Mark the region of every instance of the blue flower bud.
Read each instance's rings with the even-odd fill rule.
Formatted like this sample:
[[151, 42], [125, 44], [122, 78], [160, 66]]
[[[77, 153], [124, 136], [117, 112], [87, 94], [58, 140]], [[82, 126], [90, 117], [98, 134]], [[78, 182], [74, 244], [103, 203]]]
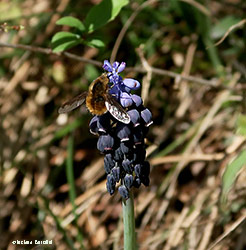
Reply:
[[115, 181], [118, 182], [120, 181], [120, 167], [115, 167], [111, 170], [111, 174], [113, 175]]
[[146, 110], [145, 108], [142, 112], [141, 110], [141, 116], [145, 123], [145, 124], [147, 127], [151, 125], [153, 122], [151, 119], [152, 119], [152, 115], [150, 111], [148, 111], [150, 110], [146, 108]]
[[122, 77], [117, 74], [117, 73], [112, 74], [111, 72], [108, 76], [109, 78], [110, 83], [117, 84], [117, 85], [122, 81]]
[[115, 161], [113, 159], [112, 154], [106, 154], [104, 158], [104, 168], [106, 173], [108, 174], [112, 171], [111, 170], [115, 165]]
[[126, 62], [122, 62], [121, 64], [118, 62], [117, 61], [115, 62], [111, 65], [108, 60], [105, 60], [104, 63], [103, 67], [106, 71], [111, 72], [108, 75], [110, 83], [118, 84], [122, 82], [122, 77], [117, 74], [121, 72], [125, 69], [126, 64], [124, 63]]
[[107, 189], [111, 196], [114, 192], [115, 190], [115, 188], [116, 182], [113, 176], [109, 174], [107, 176], [107, 180], [106, 185]]
[[124, 169], [126, 172], [127, 173], [132, 174], [133, 170], [132, 162], [128, 159], [124, 159], [126, 160], [123, 160], [122, 165]]
[[114, 85], [110, 88], [109, 93], [114, 96], [116, 100], [118, 100], [121, 94], [121, 92], [118, 85], [116, 84]]
[[124, 85], [122, 81], [122, 78], [119, 85], [118, 85], [121, 92], [121, 93], [125, 93], [130, 94], [131, 90], [131, 89]]
[[98, 116], [94, 116], [91, 120], [89, 124], [90, 132], [95, 135], [98, 135], [98, 131], [99, 133], [97, 124], [98, 120]]
[[125, 62], [121, 62], [121, 63], [118, 67], [117, 71], [118, 73], [122, 72], [125, 68], [126, 67], [126, 63]]
[[119, 62], [115, 61], [112, 65], [113, 69], [116, 71], [119, 65]]
[[127, 199], [129, 198], [129, 192], [127, 188], [123, 185], [121, 185], [118, 189], [119, 192], [122, 197], [122, 198]]
[[97, 123], [98, 131], [102, 133], [106, 133], [106, 130], [107, 132], [110, 128], [110, 117], [111, 117], [109, 112], [106, 113], [98, 117]]
[[133, 176], [129, 174], [126, 174], [125, 178], [124, 176], [124, 185], [129, 189], [132, 187], [134, 180]]
[[136, 128], [135, 130], [134, 128], [133, 139], [135, 145], [138, 144], [143, 144], [144, 142], [144, 138], [142, 130]]
[[142, 168], [140, 164], [136, 164], [134, 167], [134, 171], [137, 177], [140, 177], [142, 172]]
[[116, 129], [117, 137], [122, 141], [128, 141], [131, 133], [130, 127], [127, 125], [122, 123], [118, 123]]
[[124, 153], [122, 154], [126, 154], [125, 155], [129, 153], [131, 149], [129, 143], [125, 142], [121, 142], [120, 145], [121, 151]]
[[120, 147], [118, 147], [114, 152], [114, 160], [117, 161], [122, 161], [124, 157], [124, 155]]
[[134, 187], [139, 188], [141, 185], [141, 181], [139, 177], [136, 177], [134, 180], [133, 185]]
[[131, 119], [132, 124], [133, 122], [134, 127], [136, 127], [141, 124], [139, 122], [140, 120], [140, 116], [139, 112], [135, 109], [131, 109], [133, 110], [130, 110], [127, 112], [129, 115]]
[[114, 143], [114, 138], [112, 136], [108, 135], [101, 135], [98, 140], [97, 145], [98, 150], [102, 152], [103, 153], [105, 153], [111, 150], [112, 150]]
[[104, 62], [103, 66], [104, 70], [109, 71], [107, 72], [112, 72], [112, 67], [108, 60], [104, 60]]
[[142, 104], [142, 100], [140, 96], [134, 94], [132, 95], [131, 96], [131, 97], [136, 106], [137, 107], [138, 107]]
[[124, 92], [122, 92], [120, 98], [120, 102], [123, 107], [130, 107], [132, 105], [133, 101], [131, 97], [128, 93]]
[[127, 78], [123, 80], [123, 84], [127, 87], [132, 90], [136, 90], [140, 88], [140, 84], [137, 80], [129, 78]]

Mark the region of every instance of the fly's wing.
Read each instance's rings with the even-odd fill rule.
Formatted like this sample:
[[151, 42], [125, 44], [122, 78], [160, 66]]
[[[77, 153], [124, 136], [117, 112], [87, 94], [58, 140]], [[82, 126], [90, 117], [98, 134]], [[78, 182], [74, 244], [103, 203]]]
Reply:
[[86, 100], [87, 92], [83, 92], [83, 93], [66, 102], [58, 109], [58, 113], [66, 113], [71, 111], [82, 105], [85, 101]]
[[105, 105], [107, 109], [113, 117], [117, 119], [119, 121], [123, 123], [128, 124], [130, 123], [130, 117], [121, 105], [108, 93], [107, 92], [106, 97]]

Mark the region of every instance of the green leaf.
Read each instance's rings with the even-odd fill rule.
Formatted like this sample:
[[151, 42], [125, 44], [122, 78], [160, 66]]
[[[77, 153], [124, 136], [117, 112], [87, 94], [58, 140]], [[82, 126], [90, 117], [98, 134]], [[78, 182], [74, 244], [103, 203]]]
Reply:
[[222, 38], [222, 37], [227, 31], [231, 26], [239, 22], [242, 19], [237, 18], [234, 16], [227, 16], [219, 21], [211, 30], [211, 35], [213, 39], [217, 39]]
[[56, 52], [61, 52], [65, 50], [73, 47], [81, 43], [82, 39], [81, 38], [78, 34], [76, 34], [69, 32], [57, 32], [52, 38], [51, 42], [53, 51]]
[[104, 42], [98, 39], [94, 39], [84, 42], [87, 43], [85, 44], [91, 47], [100, 48], [104, 47], [105, 46]]
[[74, 17], [69, 16], [65, 16], [67, 17], [64, 17], [56, 21], [56, 24], [59, 25], [66, 25], [71, 27], [75, 27], [76, 28], [82, 32], [85, 31], [85, 27], [83, 23], [78, 19]]
[[62, 52], [76, 46], [77, 45], [81, 43], [78, 41], [74, 41], [76, 40], [72, 41], [65, 42], [56, 46], [53, 48], [53, 52], [59, 53], [57, 52]]
[[72, 32], [67, 32], [61, 31], [63, 32], [59, 32], [55, 34], [52, 38], [51, 42], [53, 43], [58, 41], [62, 39], [80, 39], [80, 36], [78, 34], [70, 33]]
[[228, 164], [222, 178], [222, 200], [226, 201], [226, 196], [232, 186], [235, 181], [237, 175], [241, 169], [242, 167], [246, 165], [246, 150], [242, 151], [241, 152], [230, 164]]
[[243, 136], [246, 136], [246, 115], [240, 114], [237, 119], [237, 133]]
[[85, 25], [88, 31], [88, 32], [92, 32], [100, 27], [113, 20], [119, 13], [122, 8], [129, 3], [129, 0], [104, 0], [97, 5], [91, 8], [91, 9], [86, 17], [85, 21]]

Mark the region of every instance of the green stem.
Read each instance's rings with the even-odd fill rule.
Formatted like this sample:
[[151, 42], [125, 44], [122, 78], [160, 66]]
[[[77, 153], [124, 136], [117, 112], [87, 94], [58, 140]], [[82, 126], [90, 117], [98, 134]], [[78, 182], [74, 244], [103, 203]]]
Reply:
[[130, 196], [127, 200], [123, 200], [122, 204], [123, 206], [123, 213], [124, 233], [124, 250], [135, 250], [137, 249], [136, 244], [135, 225], [134, 207], [134, 203], [133, 194], [131, 190], [130, 192]]

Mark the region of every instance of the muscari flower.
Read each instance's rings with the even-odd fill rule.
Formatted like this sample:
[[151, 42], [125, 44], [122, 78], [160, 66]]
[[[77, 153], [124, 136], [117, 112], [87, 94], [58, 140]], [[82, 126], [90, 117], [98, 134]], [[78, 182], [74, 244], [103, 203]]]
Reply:
[[108, 60], [104, 60], [103, 69], [104, 67], [105, 71], [110, 72], [110, 74], [108, 74], [110, 82], [116, 84], [117, 84], [122, 81], [122, 77], [117, 74], [121, 72], [125, 69], [126, 62], [118, 63], [120, 62], [115, 62], [111, 65]]
[[150, 164], [145, 160], [146, 154], [144, 139], [149, 127], [152, 123], [152, 116], [150, 111], [144, 107], [141, 97], [135, 94], [132, 94], [131, 91], [140, 88], [140, 84], [137, 80], [129, 78], [124, 79], [118, 74], [125, 69], [126, 64], [124, 63], [115, 62], [111, 65], [108, 60], [105, 60], [103, 66], [104, 70], [108, 72], [108, 77], [111, 84], [109, 93], [115, 97], [116, 99], [127, 112], [130, 117], [131, 121], [129, 124], [122, 123], [113, 118], [109, 112], [106, 113], [100, 116], [94, 116], [89, 124], [91, 133], [99, 135], [97, 146], [98, 150], [104, 154], [104, 168], [107, 175], [106, 187], [111, 196], [115, 192], [117, 184], [120, 182], [118, 189], [119, 194], [125, 199], [129, 199], [129, 191], [133, 186], [139, 188], [141, 184], [148, 186], [149, 182]]

